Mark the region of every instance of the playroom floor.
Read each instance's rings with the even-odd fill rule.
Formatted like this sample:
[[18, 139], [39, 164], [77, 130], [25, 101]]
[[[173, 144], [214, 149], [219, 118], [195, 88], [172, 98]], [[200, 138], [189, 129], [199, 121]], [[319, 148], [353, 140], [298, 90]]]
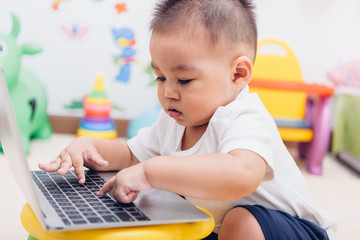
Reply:
[[[297, 161], [299, 166], [310, 189], [322, 207], [337, 218], [339, 223], [338, 228], [338, 235], [340, 240], [360, 239], [360, 178], [356, 175], [340, 164], [332, 157], [329, 155], [324, 158], [324, 172], [322, 176], [314, 176], [310, 175], [304, 171], [304, 163], [301, 161]], [[22, 227], [20, 220], [20, 216], [21, 210], [26, 201], [15, 183], [13, 178], [2, 154], [0, 154], [0, 170], [2, 168], [0, 186], [1, 193], [0, 216], [0, 239], [3, 240], [25, 240], [27, 237], [27, 233]], [[62, 134], [54, 134], [49, 140], [34, 140], [31, 144], [31, 152], [28, 158], [30, 169], [36, 169], [38, 162], [51, 160], [66, 146], [74, 139], [74, 135]], [[291, 152], [293, 152], [292, 146], [289, 146]]]

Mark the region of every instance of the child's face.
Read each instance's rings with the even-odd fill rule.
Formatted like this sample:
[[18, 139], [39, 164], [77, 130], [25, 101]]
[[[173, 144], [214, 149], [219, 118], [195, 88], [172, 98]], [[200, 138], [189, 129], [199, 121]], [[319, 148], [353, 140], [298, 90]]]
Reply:
[[152, 64], [154, 72], [157, 76], [157, 87], [158, 97], [164, 111], [177, 121], [178, 124], [188, 127], [194, 127], [206, 125], [218, 107], [226, 105], [234, 99], [240, 90], [234, 86], [233, 81], [234, 74], [230, 57], [225, 57], [214, 53], [203, 40], [196, 39], [184, 41], [184, 38], [167, 34], [153, 33], [150, 44], [150, 51], [152, 59]]

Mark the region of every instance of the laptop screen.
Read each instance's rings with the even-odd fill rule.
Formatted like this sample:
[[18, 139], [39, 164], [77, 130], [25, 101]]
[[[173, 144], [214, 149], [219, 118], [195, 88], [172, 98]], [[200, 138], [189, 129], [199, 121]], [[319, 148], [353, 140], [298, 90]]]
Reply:
[[0, 139], [3, 149], [5, 158], [13, 176], [25, 197], [35, 213], [38, 217], [40, 222], [43, 223], [42, 215], [37, 197], [34, 191], [34, 185], [30, 174], [25, 152], [21, 140], [20, 134], [14, 113], [12, 108], [11, 97], [10, 97], [7, 85], [2, 69], [0, 69]]

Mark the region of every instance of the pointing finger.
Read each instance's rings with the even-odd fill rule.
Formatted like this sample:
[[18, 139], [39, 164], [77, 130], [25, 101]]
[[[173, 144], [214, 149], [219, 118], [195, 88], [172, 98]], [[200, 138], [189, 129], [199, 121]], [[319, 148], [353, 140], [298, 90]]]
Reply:
[[85, 176], [83, 164], [83, 159], [82, 154], [76, 154], [78, 155], [74, 155], [72, 160], [73, 160], [72, 164], [74, 168], [76, 174], [78, 178], [79, 183], [81, 184], [85, 183]]
[[103, 196], [107, 193], [112, 190], [115, 184], [116, 180], [116, 176], [115, 176], [113, 177], [109, 180], [109, 181], [104, 184], [102, 188], [98, 191], [97, 196]]

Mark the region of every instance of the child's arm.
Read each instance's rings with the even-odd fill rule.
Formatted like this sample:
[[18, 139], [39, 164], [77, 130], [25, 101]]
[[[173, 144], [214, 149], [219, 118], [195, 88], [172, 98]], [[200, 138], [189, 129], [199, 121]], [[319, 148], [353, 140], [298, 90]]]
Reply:
[[226, 154], [217, 153], [215, 154], [197, 155], [180, 157], [172, 157], [163, 162], [162, 158], [153, 159], [147, 166], [147, 163], [144, 164], [145, 174], [152, 186], [158, 188], [177, 193], [182, 195], [201, 199], [226, 200], [240, 198], [248, 195], [255, 191], [265, 176], [266, 167], [266, 163], [260, 156], [253, 152], [246, 150], [236, 150]]
[[190, 197], [215, 200], [226, 200], [240, 198], [248, 195], [255, 191], [265, 176], [266, 167], [266, 163], [260, 156], [253, 152], [246, 150], [236, 150], [226, 154], [217, 153], [215, 154], [184, 156], [180, 157], [159, 156], [121, 171], [102, 188], [98, 194], [102, 195], [109, 191], [114, 187], [113, 191], [115, 196], [119, 201], [126, 202], [130, 202], [134, 200], [140, 190], [145, 190], [154, 187]]
[[56, 159], [48, 163], [39, 163], [39, 168], [46, 171], [51, 172], [57, 171], [61, 175], [66, 174], [73, 165], [80, 183], [85, 183], [84, 166], [97, 171], [101, 171], [120, 170], [138, 163], [139, 162], [131, 152], [124, 141], [116, 140], [107, 140], [90, 137], [81, 137], [76, 139], [60, 153]]

